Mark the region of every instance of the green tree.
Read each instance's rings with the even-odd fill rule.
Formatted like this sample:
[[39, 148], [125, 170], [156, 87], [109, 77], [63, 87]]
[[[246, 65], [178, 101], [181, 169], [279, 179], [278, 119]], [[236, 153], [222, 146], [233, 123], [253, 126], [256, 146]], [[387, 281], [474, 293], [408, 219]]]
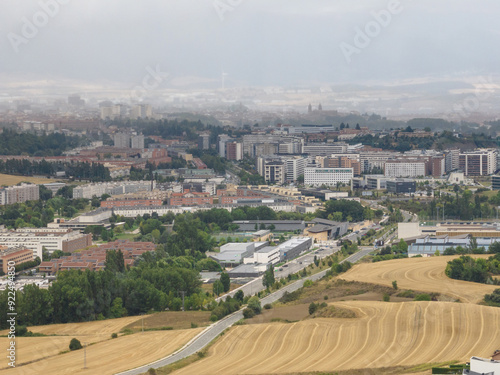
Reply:
[[69, 348], [71, 351], [78, 350], [82, 348], [81, 342], [78, 339], [74, 338], [70, 340]]
[[261, 303], [258, 297], [254, 296], [252, 296], [248, 301], [248, 308], [252, 309], [255, 313], [256, 314], [260, 314], [261, 310]]
[[216, 280], [213, 285], [213, 293], [218, 296], [224, 292], [224, 286], [220, 280]]
[[228, 292], [230, 289], [230, 278], [227, 272], [222, 272], [220, 278], [220, 280], [223, 286], [223, 290], [224, 292]]
[[265, 273], [264, 273], [262, 281], [265, 288], [270, 288], [275, 282], [274, 269], [272, 265], [270, 266], [269, 266]]

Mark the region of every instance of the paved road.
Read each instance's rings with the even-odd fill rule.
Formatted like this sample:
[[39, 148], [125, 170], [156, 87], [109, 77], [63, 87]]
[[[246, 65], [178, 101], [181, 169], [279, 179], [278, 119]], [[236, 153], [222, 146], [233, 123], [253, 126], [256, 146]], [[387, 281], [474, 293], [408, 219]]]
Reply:
[[[194, 338], [178, 351], [162, 359], [134, 369], [119, 373], [118, 375], [138, 375], [146, 372], [150, 367], [157, 368], [162, 367], [176, 362], [197, 352], [202, 349], [207, 345], [226, 329], [230, 327], [235, 323], [243, 318], [242, 310], [239, 310], [206, 328], [206, 329]], [[309, 279], [315, 281], [320, 279], [325, 276], [328, 269], [292, 283], [273, 293], [261, 299], [261, 304], [273, 303], [283, 296], [285, 291], [292, 292], [302, 287], [305, 280]], [[348, 261], [352, 263], [356, 262], [373, 250], [371, 247], [369, 248], [364, 248], [341, 262]]]

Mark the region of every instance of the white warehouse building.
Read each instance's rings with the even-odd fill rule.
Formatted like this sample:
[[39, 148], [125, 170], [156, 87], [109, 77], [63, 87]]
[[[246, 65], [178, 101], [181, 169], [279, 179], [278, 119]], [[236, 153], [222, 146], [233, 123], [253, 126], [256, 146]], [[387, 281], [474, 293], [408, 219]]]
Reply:
[[351, 184], [350, 183], [353, 177], [353, 168], [321, 168], [307, 167], [304, 171], [304, 184], [307, 185], [317, 186], [326, 185], [335, 185], [339, 182], [347, 184]]

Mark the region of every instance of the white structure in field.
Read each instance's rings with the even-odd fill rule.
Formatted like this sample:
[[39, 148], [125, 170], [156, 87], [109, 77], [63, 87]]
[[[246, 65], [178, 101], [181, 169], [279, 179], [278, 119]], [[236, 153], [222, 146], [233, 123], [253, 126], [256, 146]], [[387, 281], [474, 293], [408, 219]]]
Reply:
[[353, 168], [319, 168], [307, 167], [304, 171], [304, 181], [305, 185], [319, 186], [323, 185], [335, 185], [340, 182], [348, 185], [353, 177]]
[[[470, 372], [464, 372], [464, 374], [474, 374], [495, 375], [500, 375], [500, 361], [491, 359], [492, 360], [478, 357], [471, 357], [470, 362]], [[463, 370], [466, 371], [468, 370]]]

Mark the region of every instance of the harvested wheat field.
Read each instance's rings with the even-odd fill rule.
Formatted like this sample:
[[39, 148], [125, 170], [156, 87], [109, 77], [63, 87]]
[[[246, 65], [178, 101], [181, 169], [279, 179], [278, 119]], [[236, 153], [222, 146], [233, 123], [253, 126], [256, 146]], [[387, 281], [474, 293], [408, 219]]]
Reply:
[[35, 184], [40, 184], [58, 182], [55, 180], [49, 179], [36, 177], [18, 176], [14, 175], [0, 174], [0, 186], [4, 185], [6, 186], [10, 186], [15, 185], [21, 182], [29, 182]]
[[[49, 374], [60, 375], [81, 374], [90, 375], [98, 374], [102, 375], [115, 373], [143, 365], [162, 358], [176, 351], [203, 329], [195, 329], [172, 331], [151, 331], [123, 336], [88, 346], [86, 350], [87, 362], [87, 369], [82, 369], [84, 351], [80, 350], [52, 356], [12, 369], [6, 369], [0, 370], [0, 374], [23, 374], [28, 375]], [[26, 338], [18, 343], [18, 356], [22, 355], [23, 349], [22, 344], [24, 340], [44, 339], [47, 344], [53, 339], [57, 340], [61, 337], [44, 337], [40, 338]], [[67, 350], [69, 343], [69, 338], [65, 337]]]
[[[446, 263], [458, 257], [456, 256], [438, 256], [440, 257], [420, 258], [411, 258], [392, 260], [374, 263], [365, 263], [357, 265], [344, 274], [340, 275], [340, 278], [345, 280], [379, 284], [388, 286], [392, 286], [392, 281], [396, 280], [400, 289], [414, 289], [427, 292], [434, 292], [443, 294], [468, 303], [478, 303], [483, 299], [484, 295], [493, 292], [498, 286], [489, 285], [458, 280], [448, 278], [445, 274]], [[473, 257], [480, 257], [487, 258], [492, 255], [473, 255]]]
[[[72, 338], [76, 338], [83, 343], [90, 344], [110, 339], [112, 333], [117, 333], [128, 324], [141, 318], [136, 316], [122, 318], [91, 322], [59, 324], [29, 327], [28, 330], [37, 333], [41, 333], [51, 336], [41, 337], [19, 337], [16, 339], [17, 343], [17, 360], [18, 364], [24, 363], [55, 355], [68, 350], [69, 343]], [[7, 348], [10, 341], [7, 337], [0, 337], [0, 348]], [[7, 331], [3, 330], [0, 334], [6, 335]]]
[[446, 302], [408, 302], [398, 303], [351, 301], [331, 305], [354, 310], [359, 318], [317, 318], [289, 324], [276, 323], [238, 326], [233, 328], [211, 347], [207, 357], [180, 370], [174, 374], [253, 374], [286, 373], [375, 368], [456, 360], [465, 361], [472, 355], [487, 356], [500, 346], [500, 309], [484, 306]]

